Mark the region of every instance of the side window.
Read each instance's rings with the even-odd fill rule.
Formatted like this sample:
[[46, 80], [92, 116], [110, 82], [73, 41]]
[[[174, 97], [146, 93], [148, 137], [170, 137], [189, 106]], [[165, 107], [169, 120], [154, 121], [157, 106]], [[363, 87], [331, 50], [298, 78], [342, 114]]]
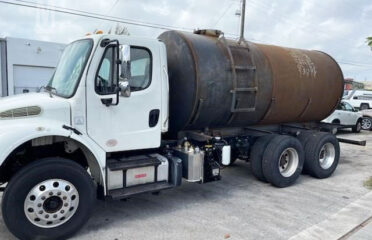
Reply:
[[150, 51], [146, 49], [142, 48], [131, 47], [131, 76], [129, 80], [129, 84], [131, 88], [131, 91], [139, 91], [145, 89], [150, 85], [152, 76], [152, 59]]
[[353, 111], [353, 108], [350, 104], [346, 103], [345, 104], [345, 110], [348, 111]]
[[114, 47], [108, 47], [106, 49], [98, 71], [96, 77], [95, 85], [96, 91], [98, 94], [102, 95], [113, 94], [117, 85], [117, 77], [118, 71], [117, 66], [115, 63], [116, 56], [116, 52]]
[[345, 107], [345, 103], [341, 102], [339, 106], [339, 110], [346, 110]]

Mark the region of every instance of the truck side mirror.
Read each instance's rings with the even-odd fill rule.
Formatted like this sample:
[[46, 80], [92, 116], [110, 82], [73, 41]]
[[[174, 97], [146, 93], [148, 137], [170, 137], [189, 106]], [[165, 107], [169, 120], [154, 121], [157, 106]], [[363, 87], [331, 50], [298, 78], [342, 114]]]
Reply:
[[128, 45], [120, 45], [119, 50], [120, 48], [120, 59], [119, 78], [119, 85], [121, 96], [126, 97], [130, 97], [131, 93], [130, 89], [129, 80], [131, 76], [130, 52], [130, 46]]
[[126, 97], [130, 97], [131, 93], [130, 86], [129, 87], [129, 82], [127, 81], [119, 81], [119, 85], [121, 96]]

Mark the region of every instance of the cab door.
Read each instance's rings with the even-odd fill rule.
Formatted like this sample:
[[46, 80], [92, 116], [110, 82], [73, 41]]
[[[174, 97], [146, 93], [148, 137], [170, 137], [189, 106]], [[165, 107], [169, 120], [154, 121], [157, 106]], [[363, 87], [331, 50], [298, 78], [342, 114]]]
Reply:
[[87, 103], [87, 132], [90, 137], [107, 152], [111, 152], [131, 150], [155, 148], [160, 146], [161, 136], [161, 125], [160, 121], [161, 111], [161, 77], [159, 53], [159, 46], [156, 41], [144, 40], [136, 39], [135, 43], [130, 41], [129, 38], [122, 37], [119, 41], [120, 45], [130, 45], [131, 67], [131, 76], [129, 80], [129, 84], [131, 88], [131, 94], [128, 98], [117, 94], [119, 66], [118, 61], [117, 44], [113, 43], [103, 47], [99, 43], [94, 58], [91, 63], [87, 77], [87, 85], [86, 89]]

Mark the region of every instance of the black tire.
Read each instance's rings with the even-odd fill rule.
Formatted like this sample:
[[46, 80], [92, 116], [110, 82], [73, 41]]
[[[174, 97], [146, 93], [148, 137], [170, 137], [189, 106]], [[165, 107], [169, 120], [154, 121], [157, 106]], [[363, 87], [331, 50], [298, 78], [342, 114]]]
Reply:
[[372, 118], [368, 117], [363, 117], [362, 122], [362, 128], [363, 130], [367, 130], [367, 131], [372, 129]]
[[[23, 240], [59, 239], [65, 239], [70, 237], [80, 229], [86, 223], [89, 218], [96, 200], [96, 192], [94, 183], [86, 170], [76, 163], [69, 160], [58, 158], [49, 158], [36, 161], [28, 165], [19, 171], [11, 180], [8, 184], [2, 198], [2, 212], [4, 221], [9, 230], [18, 238]], [[46, 228], [40, 227], [32, 223], [26, 216], [24, 208], [25, 200], [29, 193], [34, 187], [43, 182], [51, 179], [60, 179], [72, 183], [79, 195], [79, 202], [75, 212], [68, 221], [59, 226], [51, 228]]]
[[[293, 184], [299, 177], [302, 171], [303, 166], [304, 162], [304, 153], [302, 145], [299, 140], [293, 137], [284, 135], [278, 135], [271, 140], [266, 149], [263, 156], [263, 160], [262, 165], [265, 178], [273, 185], [280, 188], [287, 187]], [[289, 163], [290, 164], [295, 164], [288, 168], [293, 170], [289, 172], [287, 176], [283, 175], [286, 173], [281, 173], [279, 169], [282, 155], [289, 149], [292, 154], [287, 154], [287, 156], [295, 155], [291, 158], [297, 160]]]
[[360, 106], [360, 110], [365, 110], [369, 109], [369, 104], [365, 103], [362, 103]]
[[[306, 146], [309, 141], [310, 140], [315, 136], [319, 134], [325, 134], [327, 133], [317, 131], [313, 131], [310, 130], [306, 131], [300, 132], [302, 133], [297, 136], [298, 139], [301, 143], [303, 147], [304, 150]], [[307, 174], [305, 166], [304, 166], [302, 172], [305, 174]], [[306, 156], [304, 162], [305, 165], [306, 160]]]
[[276, 135], [267, 135], [265, 136], [259, 137], [252, 147], [250, 154], [250, 166], [252, 174], [260, 181], [264, 182], [268, 182], [265, 177], [263, 173], [262, 166], [262, 161], [264, 152], [266, 148], [269, 143]]
[[309, 140], [314, 136], [318, 134], [322, 134], [322, 132], [314, 131], [310, 131], [310, 130], [308, 131], [304, 131], [300, 133], [297, 137], [298, 139], [301, 143], [303, 147], [304, 149], [306, 145]]
[[[310, 175], [317, 178], [321, 179], [326, 178], [332, 175], [338, 165], [340, 154], [340, 148], [339, 143], [337, 139], [333, 134], [327, 133], [320, 133], [312, 136], [304, 147], [305, 151], [305, 159], [304, 170]], [[327, 144], [331, 144], [334, 148], [334, 158], [333, 162], [330, 166], [326, 166], [322, 167], [320, 160], [321, 152], [323, 148]]]
[[353, 128], [352, 126], [352, 131], [355, 133], [360, 133], [362, 129], [362, 124], [361, 120], [358, 120], [355, 126]]

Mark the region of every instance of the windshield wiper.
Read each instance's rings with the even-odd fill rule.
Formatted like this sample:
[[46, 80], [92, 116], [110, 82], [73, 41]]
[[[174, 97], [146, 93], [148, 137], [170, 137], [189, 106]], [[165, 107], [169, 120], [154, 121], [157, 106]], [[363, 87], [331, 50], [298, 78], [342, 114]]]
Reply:
[[43, 87], [48, 93], [49, 91], [50, 97], [53, 97], [53, 90], [56, 95], [57, 93], [57, 89], [48, 85]]

